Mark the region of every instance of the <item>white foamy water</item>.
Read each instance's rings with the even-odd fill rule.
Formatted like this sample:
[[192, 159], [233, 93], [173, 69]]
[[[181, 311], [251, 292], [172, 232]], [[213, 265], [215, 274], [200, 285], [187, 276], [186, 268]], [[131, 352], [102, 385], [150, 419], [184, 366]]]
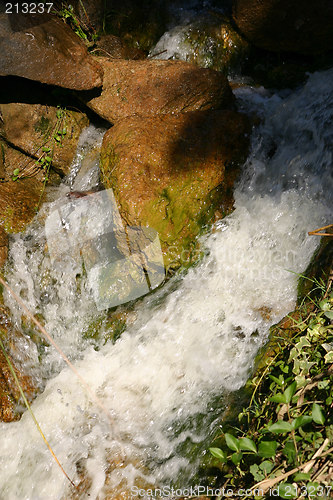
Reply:
[[[67, 474], [78, 484], [81, 469], [88, 480], [86, 492], [80, 497], [95, 499], [113, 498], [110, 492], [125, 491], [140, 481], [156, 485], [167, 484], [182, 476], [186, 482], [195, 471], [198, 460], [190, 461], [183, 449], [190, 444], [203, 442], [203, 447], [210, 447], [209, 437], [217, 412], [212, 405], [215, 399], [241, 387], [248, 377], [256, 351], [265, 342], [269, 327], [295, 306], [297, 277], [293, 272], [303, 272], [319, 240], [307, 236], [307, 231], [330, 222], [333, 189], [332, 160], [333, 70], [312, 75], [304, 88], [285, 97], [267, 95], [263, 90], [239, 89], [236, 94], [243, 109], [257, 109], [264, 122], [253, 134], [251, 153], [235, 193], [235, 212], [217, 224], [216, 231], [204, 241], [207, 255], [179, 281], [170, 283], [157, 294], [144, 299], [137, 308], [137, 319], [115, 344], [108, 343], [96, 350], [81, 335], [88, 322], [98, 314], [82, 279], [78, 285], [77, 270], [69, 267], [53, 269], [41, 248], [45, 240], [42, 229], [37, 225], [22, 236], [17, 236], [11, 248], [13, 270], [6, 276], [11, 285], [21, 292], [32, 310], [43, 314], [49, 332], [75, 362], [75, 366], [97, 394], [110, 413], [113, 425], [91, 400], [73, 374], [61, 362], [51, 348], [41, 352], [44, 366], [41, 378], [50, 377], [44, 391], [32, 405], [34, 413]], [[71, 498], [69, 485], [42, 441], [29, 414], [25, 413], [19, 422], [0, 425], [0, 499], [58, 500]], [[17, 307], [7, 298], [16, 320], [21, 321]]]

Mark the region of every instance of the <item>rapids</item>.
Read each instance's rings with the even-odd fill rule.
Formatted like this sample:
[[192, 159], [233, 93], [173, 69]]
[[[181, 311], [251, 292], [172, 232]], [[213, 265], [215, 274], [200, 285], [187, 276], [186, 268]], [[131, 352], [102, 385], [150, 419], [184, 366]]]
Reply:
[[[330, 222], [333, 195], [332, 162], [333, 70], [310, 75], [307, 83], [299, 90], [272, 94], [265, 90], [246, 87], [235, 90], [239, 108], [260, 115], [261, 123], [252, 133], [250, 154], [235, 192], [235, 210], [230, 216], [218, 222], [213, 232], [201, 241], [206, 254], [201, 262], [183, 275], [175, 277], [163, 288], [139, 301], [135, 309], [136, 319], [115, 343], [96, 343], [82, 337], [88, 323], [100, 318], [80, 268], [65, 259], [61, 266], [53, 266], [45, 250], [44, 220], [47, 214], [55, 208], [70, 186], [85, 190], [96, 185], [96, 157], [91, 160], [92, 171], [79, 172], [87, 143], [99, 145], [104, 131], [89, 127], [82, 139], [72, 173], [26, 232], [13, 238], [6, 278], [34, 314], [41, 313], [45, 319], [45, 326], [101, 400], [112, 421], [98, 408], [52, 347], [31, 345], [31, 359], [34, 364], [40, 359], [39, 382], [44, 389], [32, 405], [33, 412], [66, 472], [77, 485], [84, 474], [88, 490], [80, 497], [94, 499], [112, 498], [109, 491], [126, 491], [138, 484], [168, 485], [181, 479], [182, 488], [189, 486], [198, 466], [201, 450], [193, 460], [187, 452], [195, 443], [199, 450], [209, 449], [211, 436], [223, 411], [223, 398], [243, 385], [250, 373], [255, 355], [267, 339], [268, 328], [295, 307], [297, 274], [304, 271], [319, 241], [306, 232]], [[70, 486], [43, 442], [29, 414], [25, 412], [19, 422], [0, 424], [0, 498], [6, 500], [54, 500], [71, 498]], [[21, 326], [21, 312], [7, 293], [5, 299], [17, 325]]]

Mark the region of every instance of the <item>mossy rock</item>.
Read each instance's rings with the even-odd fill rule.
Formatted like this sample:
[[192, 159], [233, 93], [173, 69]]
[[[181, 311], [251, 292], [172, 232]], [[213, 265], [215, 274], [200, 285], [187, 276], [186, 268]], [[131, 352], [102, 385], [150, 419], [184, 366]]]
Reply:
[[[181, 59], [204, 68], [210, 68], [228, 74], [239, 73], [246, 61], [250, 50], [250, 44], [236, 31], [231, 22], [226, 16], [222, 16], [215, 13], [212, 13], [182, 28], [176, 27], [165, 35], [157, 44], [150, 55], [161, 54], [156, 56], [164, 59]], [[178, 52], [171, 54], [168, 50], [168, 42], [170, 37], [174, 37], [179, 41], [177, 42]], [[165, 39], [168, 41], [165, 46]]]
[[245, 116], [232, 111], [218, 111], [192, 112], [151, 117], [132, 117], [122, 120], [109, 130], [104, 137], [101, 155], [101, 175], [105, 188], [112, 188], [119, 205], [120, 214], [127, 225], [150, 227], [159, 234], [166, 269], [190, 265], [198, 254], [197, 249], [197, 237], [213, 222], [231, 211], [233, 204], [233, 186], [238, 173], [238, 167], [246, 157], [249, 137], [249, 125]]

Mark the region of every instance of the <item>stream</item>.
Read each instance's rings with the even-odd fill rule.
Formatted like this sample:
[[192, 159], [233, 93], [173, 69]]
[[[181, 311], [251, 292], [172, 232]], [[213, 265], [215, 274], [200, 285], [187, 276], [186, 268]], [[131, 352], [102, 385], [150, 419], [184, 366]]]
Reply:
[[[250, 154], [235, 190], [235, 210], [231, 215], [217, 222], [212, 233], [202, 238], [201, 244], [205, 254], [201, 262], [187, 272], [174, 277], [165, 286], [135, 303], [132, 323], [115, 343], [86, 337], [87, 325], [100, 321], [100, 328], [107, 334], [105, 314], [97, 309], [79, 263], [64, 258], [61, 265], [53, 265], [46, 250], [45, 221], [47, 216], [63, 202], [69, 189], [91, 189], [98, 183], [98, 149], [105, 131], [91, 126], [83, 132], [70, 175], [51, 196], [27, 231], [12, 238], [6, 279], [11, 287], [22, 297], [32, 313], [44, 316], [46, 328], [102, 402], [108, 416], [95, 403], [53, 347], [41, 342], [38, 346], [27, 338], [21, 347], [29, 354], [35, 377], [43, 391], [32, 404], [33, 412], [66, 473], [77, 484], [85, 477], [86, 490], [79, 498], [99, 499], [110, 498], [137, 485], [169, 485], [176, 482], [185, 488], [191, 485], [203, 455], [209, 447], [230, 393], [242, 387], [251, 373], [255, 355], [267, 339], [269, 327], [295, 307], [298, 274], [305, 270], [319, 241], [306, 233], [330, 222], [333, 192], [332, 163], [333, 70], [311, 74], [306, 84], [298, 90], [272, 93], [262, 88], [243, 86], [234, 91], [240, 111], [257, 114], [262, 121], [252, 133]], [[25, 412], [20, 421], [0, 425], [0, 498], [4, 500], [52, 500], [74, 498], [70, 485], [45, 445], [29, 413]], [[4, 301], [10, 309], [16, 326], [23, 325], [20, 308], [7, 292]]]

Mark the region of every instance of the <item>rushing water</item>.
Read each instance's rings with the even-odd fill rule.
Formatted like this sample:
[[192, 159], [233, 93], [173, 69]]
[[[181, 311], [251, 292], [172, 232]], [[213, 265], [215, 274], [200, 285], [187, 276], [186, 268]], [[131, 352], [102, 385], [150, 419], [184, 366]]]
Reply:
[[[112, 423], [90, 398], [53, 348], [42, 346], [31, 351], [32, 360], [41, 359], [40, 384], [46, 388], [32, 405], [35, 416], [68, 475], [78, 484], [82, 478], [81, 470], [87, 480], [87, 490], [81, 498], [112, 498], [110, 491], [123, 491], [137, 484], [168, 484], [182, 476], [185, 489], [196, 469], [196, 461], [190, 462], [184, 450], [190, 443], [201, 443], [207, 448], [217, 413], [212, 403], [215, 398], [241, 387], [247, 379], [257, 350], [266, 340], [269, 327], [295, 306], [297, 273], [304, 271], [319, 240], [306, 236], [308, 231], [329, 222], [333, 195], [332, 161], [333, 70], [312, 75], [302, 89], [282, 95], [271, 95], [262, 89], [241, 88], [236, 91], [240, 108], [260, 114], [263, 123], [253, 132], [252, 150], [235, 193], [235, 211], [227, 218], [217, 223], [215, 232], [205, 239], [206, 257], [180, 280], [172, 281], [159, 292], [141, 301], [136, 310], [137, 319], [115, 343], [100, 344], [99, 349], [81, 336], [88, 324], [99, 316], [80, 268], [65, 260], [61, 266], [52, 266], [46, 251], [43, 224], [46, 214], [57, 206], [59, 199], [49, 203], [25, 235], [16, 235], [11, 245], [11, 260], [7, 278], [10, 284], [25, 300], [32, 312], [43, 314], [46, 327], [108, 410]], [[0, 499], [54, 500], [70, 498], [69, 484], [44, 444], [27, 411], [19, 422], [0, 425]], [[58, 191], [61, 200], [71, 185], [87, 188], [96, 183], [96, 158], [91, 158], [92, 168], [74, 180], [87, 142], [99, 143], [103, 132], [92, 129], [85, 133], [71, 178]], [[15, 321], [20, 325], [21, 315], [17, 305], [6, 295]]]

